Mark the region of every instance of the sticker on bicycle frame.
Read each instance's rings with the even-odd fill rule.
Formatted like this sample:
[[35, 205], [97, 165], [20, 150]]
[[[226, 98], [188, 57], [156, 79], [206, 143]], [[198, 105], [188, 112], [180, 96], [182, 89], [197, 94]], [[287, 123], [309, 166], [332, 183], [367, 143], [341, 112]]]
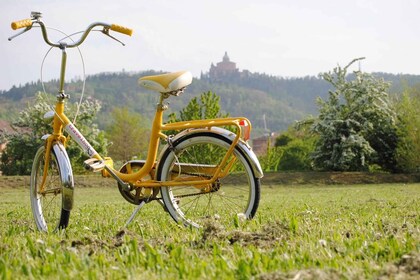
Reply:
[[70, 135], [77, 143], [88, 156], [91, 157], [97, 154], [97, 152], [95, 150], [80, 132], [72, 123], [70, 123], [63, 129], [70, 134]]

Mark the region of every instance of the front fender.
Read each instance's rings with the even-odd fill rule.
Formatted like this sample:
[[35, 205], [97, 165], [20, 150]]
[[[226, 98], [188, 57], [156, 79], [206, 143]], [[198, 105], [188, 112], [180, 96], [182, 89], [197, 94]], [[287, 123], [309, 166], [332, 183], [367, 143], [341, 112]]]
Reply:
[[63, 209], [70, 211], [73, 207], [74, 201], [74, 182], [71, 164], [67, 153], [64, 147], [61, 143], [55, 143], [53, 146], [54, 153], [58, 162], [60, 174], [61, 179], [63, 188], [62, 187], [63, 202], [63, 206], [62, 204]]
[[[257, 157], [250, 146], [244, 141], [240, 140], [236, 146], [243, 154], [249, 162], [253, 170], [254, 174], [256, 178], [263, 178], [263, 172], [260, 164]], [[185, 130], [179, 133], [171, 138], [171, 142], [175, 142], [182, 137], [188, 134], [192, 134], [206, 132], [211, 132], [222, 136], [232, 142], [233, 142], [236, 137], [236, 134], [228, 130], [218, 127], [213, 127], [209, 128], [201, 128], [197, 129]], [[160, 158], [163, 154], [169, 147], [168, 143], [162, 150]]]

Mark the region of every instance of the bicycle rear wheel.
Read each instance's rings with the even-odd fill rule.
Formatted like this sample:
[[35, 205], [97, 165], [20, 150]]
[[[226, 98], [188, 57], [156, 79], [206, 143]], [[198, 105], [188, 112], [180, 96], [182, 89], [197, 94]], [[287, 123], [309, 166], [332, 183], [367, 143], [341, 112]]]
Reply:
[[[183, 186], [161, 187], [161, 193], [164, 204], [174, 220], [187, 226], [200, 227], [209, 219], [215, 219], [225, 225], [229, 225], [240, 216], [250, 219], [256, 214], [260, 197], [260, 179], [255, 177], [252, 167], [240, 149], [236, 148], [228, 162], [232, 164], [224, 176], [217, 179], [215, 183], [206, 185], [196, 186], [187, 185]], [[175, 141], [170, 149], [166, 150], [161, 158], [157, 173], [157, 179], [161, 181], [178, 180], [205, 180], [211, 178], [231, 144], [231, 140], [221, 135], [210, 132], [203, 132], [192, 134], [188, 134]]]
[[[44, 166], [46, 155], [44, 145], [38, 149], [38, 150], [35, 156], [32, 168], [30, 184], [30, 192], [31, 206], [33, 214], [38, 230], [47, 232], [48, 231], [54, 231], [58, 229], [63, 229], [67, 227], [69, 222], [70, 211], [63, 208], [64, 203], [63, 192], [63, 184], [60, 173], [60, 169], [69, 169], [61, 166], [54, 149], [51, 150], [50, 159], [47, 171], [47, 176], [44, 190], [41, 190], [41, 187], [44, 170]], [[67, 175], [72, 177], [72, 174]]]

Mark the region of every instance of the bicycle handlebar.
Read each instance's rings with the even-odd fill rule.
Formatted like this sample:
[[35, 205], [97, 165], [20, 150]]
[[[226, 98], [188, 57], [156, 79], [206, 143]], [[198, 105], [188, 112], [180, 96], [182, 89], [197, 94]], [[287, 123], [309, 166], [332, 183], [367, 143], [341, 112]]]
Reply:
[[14, 30], [16, 30], [24, 27], [28, 27], [32, 26], [32, 21], [29, 17], [29, 19], [26, 19], [12, 22], [11, 24], [11, 28]]
[[[76, 47], [83, 43], [83, 42], [94, 27], [101, 26], [103, 27], [102, 33], [109, 36], [114, 39], [116, 39], [109, 35], [109, 30], [111, 30], [130, 36], [132, 35], [133, 31], [132, 29], [119, 25], [115, 24], [110, 24], [98, 22], [89, 25], [85, 31], [84, 31], [79, 40], [71, 44], [65, 44], [65, 48], [71, 48]], [[40, 18], [40, 12], [39, 15], [34, 16], [33, 18], [16, 21], [11, 23], [11, 29], [15, 30], [26, 27], [26, 29], [20, 33], [8, 39], [10, 40], [15, 37], [27, 31], [32, 28], [33, 24], [37, 23], [40, 26], [44, 40], [47, 44], [53, 47], [62, 47], [64, 43], [53, 43], [49, 40], [46, 27]]]
[[112, 24], [110, 28], [112, 30], [126, 35], [131, 36], [133, 32], [133, 30], [119, 25], [113, 24]]

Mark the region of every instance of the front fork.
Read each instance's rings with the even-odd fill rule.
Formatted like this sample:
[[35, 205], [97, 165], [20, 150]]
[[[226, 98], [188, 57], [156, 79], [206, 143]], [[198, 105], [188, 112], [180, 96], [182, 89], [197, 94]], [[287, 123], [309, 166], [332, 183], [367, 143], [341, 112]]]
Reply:
[[46, 140], [45, 147], [45, 155], [44, 162], [43, 175], [41, 185], [39, 189], [39, 193], [42, 194], [45, 192], [45, 185], [48, 174], [48, 171], [51, 158], [51, 154], [53, 143], [56, 139], [57, 138], [52, 135], [45, 135], [41, 138], [44, 140]]

